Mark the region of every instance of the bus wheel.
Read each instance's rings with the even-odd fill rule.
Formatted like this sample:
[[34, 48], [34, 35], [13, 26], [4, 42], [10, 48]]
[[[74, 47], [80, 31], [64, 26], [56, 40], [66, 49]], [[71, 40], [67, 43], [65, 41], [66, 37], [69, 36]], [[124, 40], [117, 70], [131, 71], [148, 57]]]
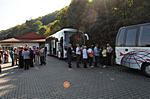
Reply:
[[143, 71], [146, 76], [150, 77], [150, 64], [145, 64], [143, 70]]

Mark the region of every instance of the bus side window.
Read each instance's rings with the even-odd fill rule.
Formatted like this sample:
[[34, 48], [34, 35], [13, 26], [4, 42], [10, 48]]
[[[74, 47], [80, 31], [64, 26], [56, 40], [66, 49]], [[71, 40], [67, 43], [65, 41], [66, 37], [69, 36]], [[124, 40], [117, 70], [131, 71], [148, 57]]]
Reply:
[[116, 44], [118, 47], [122, 47], [124, 44], [125, 32], [125, 28], [122, 29], [121, 30], [120, 28], [119, 33], [117, 37], [117, 41]]
[[142, 26], [141, 29], [139, 37], [139, 43], [138, 41], [139, 46], [146, 47], [150, 47], [150, 25], [145, 25], [147, 26]]
[[126, 41], [125, 46], [128, 47], [133, 47], [134, 46], [135, 48], [136, 44], [137, 36], [137, 32], [138, 28], [133, 28], [131, 29], [127, 29], [126, 36]]

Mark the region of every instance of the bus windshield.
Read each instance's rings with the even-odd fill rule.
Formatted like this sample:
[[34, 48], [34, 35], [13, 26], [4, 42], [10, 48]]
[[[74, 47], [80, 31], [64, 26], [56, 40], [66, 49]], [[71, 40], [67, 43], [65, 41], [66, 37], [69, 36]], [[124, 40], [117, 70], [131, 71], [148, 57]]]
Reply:
[[71, 42], [71, 36], [77, 32], [66, 31], [64, 32], [65, 36], [65, 44], [66, 46], [70, 44]]
[[80, 33], [74, 32], [66, 32], [65, 35], [65, 41], [66, 45], [71, 44], [74, 46], [77, 44], [78, 44], [82, 45], [84, 42], [84, 37], [83, 33], [79, 32]]

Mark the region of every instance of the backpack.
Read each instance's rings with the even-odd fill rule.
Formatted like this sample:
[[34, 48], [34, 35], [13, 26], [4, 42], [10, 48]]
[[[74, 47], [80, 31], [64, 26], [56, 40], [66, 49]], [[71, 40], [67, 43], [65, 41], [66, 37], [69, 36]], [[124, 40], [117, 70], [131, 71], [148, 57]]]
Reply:
[[93, 57], [94, 55], [93, 51], [89, 53], [88, 52], [89, 57]]

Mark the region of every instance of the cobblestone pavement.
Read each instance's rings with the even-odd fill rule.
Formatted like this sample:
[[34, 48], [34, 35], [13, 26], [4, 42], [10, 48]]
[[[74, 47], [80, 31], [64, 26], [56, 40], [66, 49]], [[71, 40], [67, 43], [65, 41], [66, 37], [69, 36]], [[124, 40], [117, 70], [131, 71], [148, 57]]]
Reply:
[[[136, 70], [132, 70], [127, 68], [117, 66], [105, 68], [104, 69], [100, 68], [92, 68], [94, 69], [89, 68], [85, 69], [86, 68], [76, 68], [74, 63], [74, 65], [72, 69], [68, 69], [67, 64], [66, 62], [52, 57], [47, 57], [47, 65], [45, 66], [35, 66], [34, 68], [30, 68], [30, 70], [26, 70], [18, 69], [16, 65], [16, 67], [5, 67], [0, 75], [0, 95], [1, 99], [150, 99], [150, 78], [145, 77], [141, 72]], [[66, 90], [63, 86], [64, 81], [68, 80], [71, 84], [72, 85], [68, 88]]]

